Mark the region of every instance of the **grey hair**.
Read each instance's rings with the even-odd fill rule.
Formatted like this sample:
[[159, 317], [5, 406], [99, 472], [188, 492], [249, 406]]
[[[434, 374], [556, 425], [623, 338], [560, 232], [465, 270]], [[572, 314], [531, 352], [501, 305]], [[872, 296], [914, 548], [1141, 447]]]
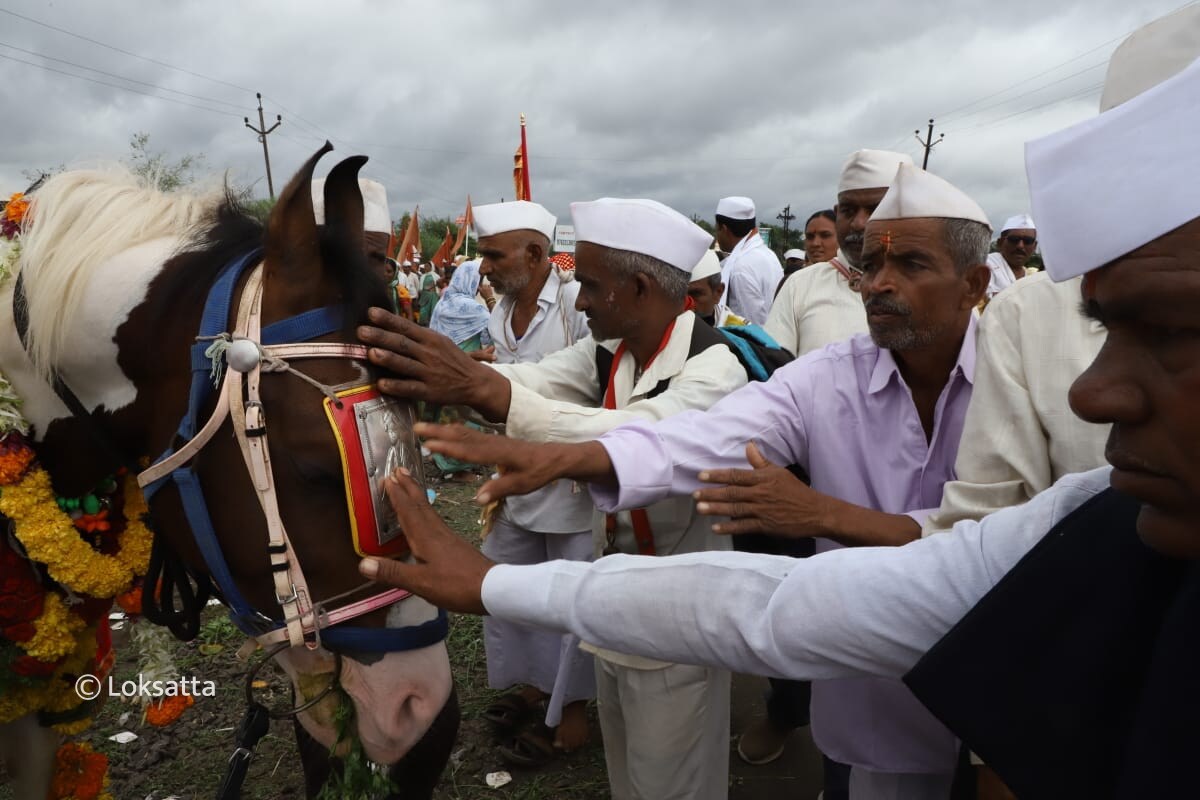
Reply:
[[957, 219], [946, 219], [944, 227], [945, 240], [955, 267], [960, 274], [964, 272], [970, 267], [985, 264], [991, 243], [991, 230], [989, 226], [973, 220]]
[[671, 302], [683, 302], [686, 296], [690, 275], [659, 259], [639, 253], [625, 250], [609, 249], [607, 255], [607, 266], [616, 277], [623, 278], [631, 278], [638, 273], [643, 273], [651, 277]]

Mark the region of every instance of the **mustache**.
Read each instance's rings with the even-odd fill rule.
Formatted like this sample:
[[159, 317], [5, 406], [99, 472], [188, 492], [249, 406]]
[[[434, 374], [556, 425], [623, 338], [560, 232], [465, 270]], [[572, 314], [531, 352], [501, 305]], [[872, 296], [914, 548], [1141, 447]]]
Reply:
[[844, 245], [861, 245], [864, 240], [864, 233], [849, 233], [843, 238], [842, 243]]
[[893, 314], [905, 316], [911, 315], [912, 311], [911, 307], [898, 301], [877, 296], [871, 296], [865, 303], [865, 310], [869, 313], [878, 313]]

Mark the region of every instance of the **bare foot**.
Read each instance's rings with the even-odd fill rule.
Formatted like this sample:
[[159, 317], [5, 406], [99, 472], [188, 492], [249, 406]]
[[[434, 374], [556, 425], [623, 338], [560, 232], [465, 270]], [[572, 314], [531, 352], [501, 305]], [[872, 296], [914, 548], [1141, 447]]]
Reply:
[[587, 744], [590, 736], [588, 721], [586, 711], [586, 701], [582, 700], [565, 705], [562, 712], [562, 719], [555, 732], [554, 748], [567, 752], [572, 752]]

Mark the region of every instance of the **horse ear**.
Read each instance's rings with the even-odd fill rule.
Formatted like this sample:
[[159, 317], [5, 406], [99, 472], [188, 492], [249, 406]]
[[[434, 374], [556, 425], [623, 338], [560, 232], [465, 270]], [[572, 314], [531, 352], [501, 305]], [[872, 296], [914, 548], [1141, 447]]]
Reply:
[[[315, 167], [320, 158], [334, 148], [328, 141], [309, 158], [283, 190], [268, 219], [264, 250], [264, 257], [269, 274], [278, 279], [280, 289], [296, 299], [316, 295], [323, 269], [311, 192], [311, 182]], [[284, 298], [280, 298], [286, 308], [289, 304]]]
[[363, 259], [364, 245], [364, 203], [358, 181], [358, 173], [368, 159], [364, 156], [356, 156], [345, 159], [335, 166], [328, 175], [324, 186], [325, 222], [321, 237], [322, 256], [327, 264], [347, 264]]

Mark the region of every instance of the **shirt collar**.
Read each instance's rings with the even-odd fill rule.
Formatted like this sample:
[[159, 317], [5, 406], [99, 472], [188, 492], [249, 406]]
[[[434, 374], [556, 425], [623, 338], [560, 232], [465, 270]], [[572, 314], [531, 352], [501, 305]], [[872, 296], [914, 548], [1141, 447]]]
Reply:
[[681, 372], [688, 358], [694, 324], [704, 324], [689, 310], [684, 310], [677, 318], [667, 345], [635, 383], [633, 397], [647, 393], [661, 381], [672, 378]]
[[537, 303], [544, 308], [551, 306], [558, 298], [561, 281], [556, 269], [551, 265], [550, 272], [537, 298]]
[[[971, 314], [955, 366], [948, 377], [947, 384], [959, 376], [973, 386], [976, 357], [976, 339], [977, 313], [973, 310]], [[878, 347], [878, 356], [871, 374], [867, 390], [869, 394], [875, 394], [885, 389], [892, 380], [903, 381], [897, 365], [890, 350]]]
[[753, 248], [757, 245], [763, 244], [762, 239], [756, 227], [739, 241], [730, 253], [730, 255], [748, 250]]

